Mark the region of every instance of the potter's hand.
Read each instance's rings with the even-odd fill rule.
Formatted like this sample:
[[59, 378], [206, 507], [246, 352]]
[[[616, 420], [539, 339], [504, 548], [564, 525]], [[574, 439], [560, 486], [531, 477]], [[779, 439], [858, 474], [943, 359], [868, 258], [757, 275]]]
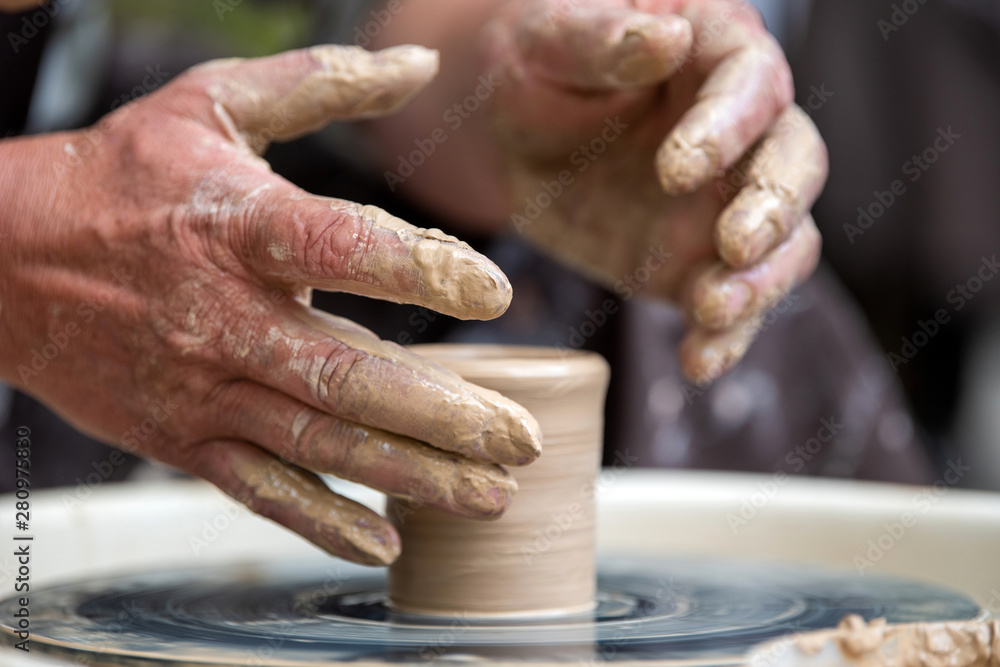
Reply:
[[48, 403], [84, 432], [206, 478], [252, 508], [337, 555], [363, 563], [386, 564], [399, 555], [396, 530], [372, 511], [329, 492], [311, 471], [328, 472], [425, 505], [473, 517], [497, 516], [507, 504], [515, 484], [498, 463], [524, 465], [539, 454], [538, 424], [523, 409], [495, 393], [480, 389], [347, 321], [312, 310], [304, 303], [310, 286], [425, 306], [456, 317], [488, 319], [502, 314], [510, 299], [510, 285], [495, 265], [452, 237], [416, 228], [373, 207], [312, 196], [272, 173], [259, 155], [270, 139], [290, 139], [334, 120], [388, 114], [404, 104], [436, 74], [437, 54], [418, 47], [402, 47], [375, 54], [339, 47], [319, 47], [264, 59], [208, 62], [135, 104], [118, 109], [90, 130], [4, 142], [0, 154], [0, 375]]
[[793, 106], [790, 67], [754, 9], [740, 0], [533, 0], [519, 5], [487, 30], [492, 40], [488, 65], [497, 75], [496, 113], [515, 192], [515, 226], [540, 245], [627, 296], [635, 293], [664, 298], [683, 305], [692, 326], [680, 350], [685, 373], [700, 382], [715, 379], [736, 363], [754, 337], [760, 316], [815, 269], [822, 241], [808, 213], [827, 176], [827, 150], [807, 114]]

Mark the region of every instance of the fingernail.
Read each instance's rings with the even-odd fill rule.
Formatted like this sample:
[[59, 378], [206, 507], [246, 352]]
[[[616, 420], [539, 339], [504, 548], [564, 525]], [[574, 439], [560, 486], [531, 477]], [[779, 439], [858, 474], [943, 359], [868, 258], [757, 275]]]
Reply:
[[662, 63], [655, 57], [656, 53], [651, 50], [650, 42], [665, 31], [659, 21], [646, 20], [633, 22], [625, 30], [614, 49], [612, 57], [616, 63], [614, 70], [608, 74], [609, 82], [613, 85], [649, 85], [663, 76]]
[[523, 466], [536, 460], [542, 454], [542, 432], [536, 419], [522, 409], [522, 414], [510, 414], [511, 424], [509, 430], [510, 436], [509, 445], [514, 450], [513, 455], [507, 454], [502, 462], [511, 465]]

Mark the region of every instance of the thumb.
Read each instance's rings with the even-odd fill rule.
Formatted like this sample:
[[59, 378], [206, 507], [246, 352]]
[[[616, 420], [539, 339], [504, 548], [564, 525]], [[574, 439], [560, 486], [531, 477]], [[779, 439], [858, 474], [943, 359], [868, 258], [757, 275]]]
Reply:
[[407, 103], [436, 76], [438, 69], [438, 52], [417, 46], [400, 46], [372, 53], [358, 47], [323, 45], [258, 59], [230, 59], [211, 61], [194, 69], [195, 76], [210, 78], [206, 91], [215, 103], [215, 113], [235, 138], [242, 136], [255, 151], [262, 152], [272, 140], [290, 140], [315, 131], [336, 120], [357, 120], [392, 114]]

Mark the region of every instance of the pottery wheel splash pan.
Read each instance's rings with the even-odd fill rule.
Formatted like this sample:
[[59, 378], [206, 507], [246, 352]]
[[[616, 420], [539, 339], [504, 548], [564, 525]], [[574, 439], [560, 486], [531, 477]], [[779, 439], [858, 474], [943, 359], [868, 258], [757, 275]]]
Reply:
[[[600, 563], [598, 609], [583, 615], [518, 620], [440, 619], [396, 613], [386, 605], [384, 572], [331, 560], [197, 570], [122, 577], [51, 588], [31, 595], [31, 650], [91, 665], [167, 666], [242, 665], [297, 667], [343, 663], [358, 665], [441, 662], [472, 664], [560, 664], [737, 665], [752, 645], [784, 634], [834, 627], [845, 614], [854, 613], [869, 619], [884, 617], [892, 623], [983, 618], [980, 607], [969, 598], [941, 588], [905, 580], [766, 564], [607, 558]], [[0, 603], [3, 638], [13, 644], [15, 600]]]

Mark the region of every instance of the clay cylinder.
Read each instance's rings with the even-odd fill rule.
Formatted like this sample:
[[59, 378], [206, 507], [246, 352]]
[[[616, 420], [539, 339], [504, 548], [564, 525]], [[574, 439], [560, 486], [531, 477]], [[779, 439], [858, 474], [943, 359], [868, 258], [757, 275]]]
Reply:
[[542, 433], [542, 456], [530, 465], [510, 470], [520, 488], [504, 516], [488, 523], [461, 518], [391, 498], [386, 512], [401, 533], [403, 549], [400, 558], [389, 568], [388, 583], [390, 604], [399, 611], [444, 616], [546, 616], [587, 611], [594, 607], [596, 590], [594, 490], [602, 453], [604, 403], [610, 368], [601, 356], [592, 353], [529, 347], [464, 345], [413, 346], [413, 351], [445, 366], [472, 383], [497, 391], [524, 406], [538, 420]]

